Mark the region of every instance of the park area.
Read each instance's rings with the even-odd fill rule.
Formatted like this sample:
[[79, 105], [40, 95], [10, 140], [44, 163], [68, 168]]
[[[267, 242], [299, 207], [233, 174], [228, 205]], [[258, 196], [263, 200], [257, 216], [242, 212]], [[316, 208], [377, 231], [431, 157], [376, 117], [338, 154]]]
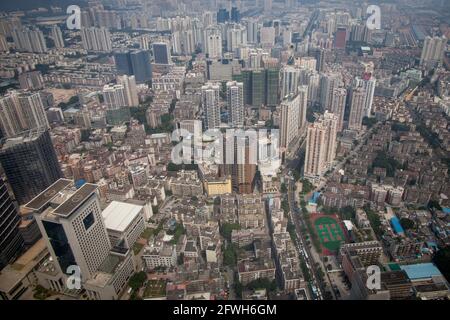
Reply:
[[341, 244], [345, 242], [345, 236], [337, 216], [334, 216], [317, 214], [312, 216], [313, 225], [322, 247], [324, 255], [328, 250], [330, 254], [334, 253], [339, 250]]

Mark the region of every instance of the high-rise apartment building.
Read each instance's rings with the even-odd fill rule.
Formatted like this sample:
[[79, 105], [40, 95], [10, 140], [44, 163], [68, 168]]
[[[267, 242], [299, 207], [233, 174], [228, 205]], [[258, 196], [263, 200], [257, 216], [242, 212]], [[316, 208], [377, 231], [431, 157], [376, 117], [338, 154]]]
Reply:
[[220, 114], [219, 97], [220, 85], [215, 83], [208, 83], [201, 87], [202, 101], [204, 128], [207, 129], [212, 129], [220, 127]]
[[347, 93], [347, 90], [344, 88], [335, 88], [333, 91], [331, 107], [331, 112], [335, 114], [336, 115], [338, 120], [337, 127], [337, 131], [340, 132], [343, 130], [343, 126], [345, 109]]
[[306, 148], [304, 172], [305, 177], [313, 181], [317, 181], [331, 166], [336, 154], [337, 116], [325, 110], [324, 115], [320, 117], [317, 121], [309, 125], [307, 132]]
[[350, 102], [349, 100], [350, 107], [350, 111], [348, 123], [348, 129], [353, 130], [360, 131], [362, 128], [362, 120], [364, 116], [365, 112], [364, 113], [365, 108], [366, 94], [367, 94], [366, 90], [361, 87], [352, 88], [350, 95]]
[[447, 38], [445, 36], [439, 37], [433, 37], [427, 36], [424, 41], [424, 44], [422, 49], [420, 61], [420, 65], [421, 65], [427, 68], [432, 68], [442, 63], [447, 42]]
[[222, 57], [222, 37], [221, 32], [218, 28], [214, 27], [210, 27], [205, 30], [205, 52], [210, 59], [217, 59]]
[[116, 110], [121, 108], [127, 106], [127, 96], [124, 85], [120, 84], [110, 84], [104, 86], [103, 89], [102, 94], [103, 92], [104, 101], [106, 105], [108, 110]]
[[230, 81], [226, 83], [227, 97], [227, 104], [228, 110], [230, 117], [230, 122], [232, 127], [243, 127], [244, 123], [244, 114], [243, 87], [243, 83], [234, 81]]
[[17, 50], [20, 51], [38, 53], [43, 53], [47, 52], [47, 48], [43, 32], [37, 29], [20, 28], [16, 28], [12, 30], [12, 37]]
[[298, 136], [299, 129], [300, 105], [301, 99], [300, 95], [289, 94], [282, 100], [280, 108], [281, 108], [280, 129], [280, 146], [282, 150], [286, 150], [289, 146], [292, 141]]
[[29, 72], [26, 72], [19, 75], [19, 81], [20, 87], [21, 89], [34, 90], [43, 89], [44, 87], [44, 81], [42, 75], [40, 71], [33, 71]]
[[296, 95], [298, 91], [299, 82], [300, 74], [300, 69], [294, 66], [289, 66], [289, 65], [284, 67], [281, 71], [281, 97], [283, 98], [288, 95], [291, 94]]
[[302, 85], [298, 87], [299, 107], [298, 125], [299, 133], [303, 133], [306, 128], [307, 124], [306, 115], [307, 108], [308, 94], [308, 86], [306, 85]]
[[51, 31], [51, 35], [54, 42], [55, 47], [58, 48], [63, 48], [64, 46], [64, 41], [63, 36], [61, 30], [58, 25], [53, 25]]
[[0, 150], [0, 162], [4, 170], [15, 196], [16, 200], [21, 204], [25, 203], [41, 192], [55, 181], [63, 176], [62, 174], [49, 132], [45, 130], [46, 131], [32, 130], [18, 136], [6, 139]]
[[49, 125], [41, 98], [39, 92], [27, 92], [11, 91], [2, 98], [0, 98], [0, 129], [5, 137], [12, 137], [24, 132], [22, 131], [41, 129], [46, 130], [49, 126]]
[[99, 52], [110, 52], [112, 49], [112, 45], [110, 33], [108, 29], [103, 27], [99, 28], [95, 27], [81, 27], [81, 38], [83, 47], [85, 50]]
[[123, 75], [117, 77], [117, 83], [123, 86], [125, 91], [125, 94], [126, 106], [137, 106], [139, 105], [139, 101], [137, 93], [137, 89], [136, 85], [135, 76], [131, 76]]

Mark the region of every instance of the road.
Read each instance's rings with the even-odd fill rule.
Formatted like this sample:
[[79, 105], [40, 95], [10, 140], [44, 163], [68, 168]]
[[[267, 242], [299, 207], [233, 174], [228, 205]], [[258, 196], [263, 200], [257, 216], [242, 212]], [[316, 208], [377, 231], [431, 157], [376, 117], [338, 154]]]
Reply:
[[298, 208], [295, 203], [295, 190], [294, 186], [295, 182], [293, 178], [289, 177], [288, 192], [289, 214], [291, 220], [294, 224], [297, 237], [297, 248], [302, 259], [306, 264], [307, 268], [312, 271], [310, 274], [311, 279], [310, 284], [313, 289], [317, 292], [316, 295], [317, 295], [316, 300], [323, 300], [323, 289], [320, 284], [317, 278], [317, 273], [316, 264], [314, 260], [309, 247], [306, 242], [305, 235], [301, 231], [301, 226], [305, 224]]

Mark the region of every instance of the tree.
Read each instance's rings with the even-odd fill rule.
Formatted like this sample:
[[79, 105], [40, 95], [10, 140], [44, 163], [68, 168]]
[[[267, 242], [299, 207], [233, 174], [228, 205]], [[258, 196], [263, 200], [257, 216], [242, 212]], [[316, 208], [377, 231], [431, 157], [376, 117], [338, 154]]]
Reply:
[[230, 241], [231, 241], [231, 234], [233, 230], [240, 230], [241, 228], [241, 226], [237, 223], [223, 223], [220, 227], [220, 234], [226, 239]]
[[401, 218], [400, 221], [401, 226], [406, 230], [413, 229], [415, 225], [415, 222], [413, 220], [406, 218]]
[[237, 260], [237, 249], [234, 244], [229, 244], [223, 251], [223, 261], [224, 265], [232, 267], [236, 266]]
[[281, 193], [287, 193], [287, 188], [285, 183], [282, 183], [281, 186]]
[[134, 274], [133, 275], [129, 280], [129, 285], [133, 290], [137, 290], [141, 288], [147, 278], [147, 276], [145, 272], [141, 271]]

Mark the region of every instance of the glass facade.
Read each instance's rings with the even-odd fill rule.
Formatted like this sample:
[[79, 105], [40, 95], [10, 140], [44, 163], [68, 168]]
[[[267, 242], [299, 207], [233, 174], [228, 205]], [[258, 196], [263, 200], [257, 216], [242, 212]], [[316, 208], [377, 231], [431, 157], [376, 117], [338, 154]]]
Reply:
[[57, 223], [46, 221], [42, 221], [45, 230], [53, 250], [57, 256], [58, 262], [63, 272], [66, 272], [68, 266], [77, 264], [74, 257], [73, 253], [67, 238], [66, 234], [62, 225]]

